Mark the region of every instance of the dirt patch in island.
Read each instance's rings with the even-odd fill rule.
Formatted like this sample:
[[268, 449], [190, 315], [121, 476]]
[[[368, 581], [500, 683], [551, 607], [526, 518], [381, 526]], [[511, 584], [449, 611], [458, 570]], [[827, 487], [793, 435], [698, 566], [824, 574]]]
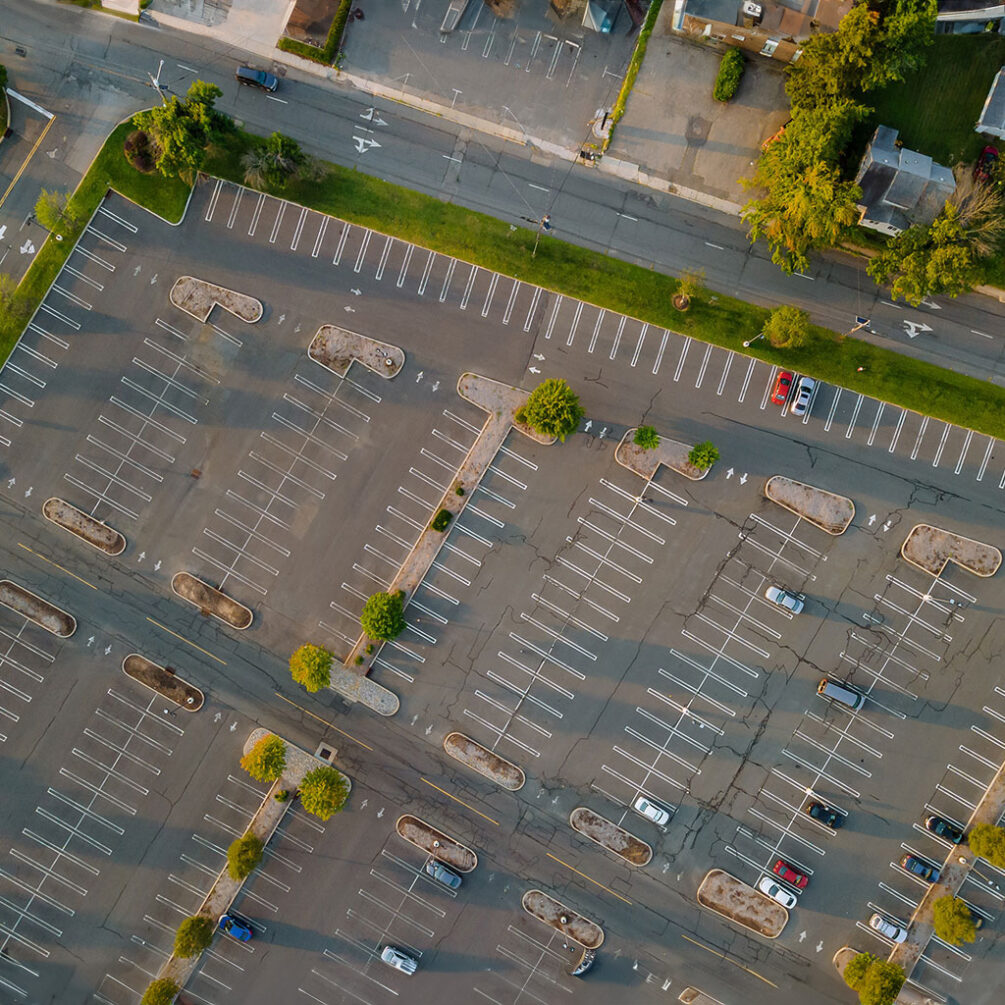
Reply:
[[405, 840], [425, 851], [430, 855], [459, 872], [470, 873], [477, 865], [478, 860], [475, 852], [431, 825], [412, 815], [402, 815], [396, 822], [396, 832]]
[[693, 481], [703, 480], [712, 468], [700, 468], [690, 462], [689, 457], [692, 448], [686, 444], [661, 436], [658, 444], [655, 448], [645, 449], [634, 443], [635, 427], [627, 431], [616, 449], [615, 458], [623, 466], [634, 472], [648, 481], [655, 475], [658, 467], [662, 464]]
[[539, 890], [534, 889], [525, 893], [522, 899], [522, 906], [529, 914], [558, 931], [568, 938], [588, 949], [598, 949], [604, 941], [604, 931], [598, 924], [578, 914], [563, 904]]
[[253, 614], [251, 610], [217, 589], [208, 585], [196, 577], [186, 572], [179, 572], [173, 577], [171, 585], [173, 592], [183, 599], [234, 628], [242, 630], [247, 628], [252, 624]]
[[764, 491], [765, 497], [830, 534], [836, 536], [843, 534], [850, 524], [855, 514], [855, 505], [849, 498], [778, 475], [768, 478]]
[[788, 911], [769, 897], [722, 870], [714, 869], [707, 873], [697, 891], [698, 903], [755, 933], [771, 939], [777, 938], [784, 929], [789, 917]]
[[901, 549], [901, 554], [904, 559], [919, 568], [936, 576], [940, 575], [948, 563], [952, 562], [969, 572], [981, 577], [992, 577], [1001, 565], [1002, 557], [1000, 550], [992, 546], [925, 524], [917, 524], [909, 533]]
[[133, 653], [124, 659], [122, 665], [123, 673], [153, 690], [168, 700], [191, 712], [197, 711], [203, 706], [204, 696], [201, 690], [178, 677], [172, 669], [159, 666], [141, 655]]
[[405, 362], [405, 354], [399, 347], [364, 336], [335, 325], [323, 325], [318, 330], [307, 350], [311, 359], [342, 377], [346, 375], [352, 362], [356, 362], [388, 380], [399, 373]]
[[62, 638], [70, 637], [76, 629], [76, 619], [68, 613], [44, 600], [28, 590], [9, 580], [0, 580], [0, 602], [51, 633]]
[[53, 496], [42, 505], [43, 517], [80, 538], [95, 548], [112, 557], [120, 555], [126, 548], [126, 539], [120, 532], [78, 509], [66, 501]]
[[645, 842], [639, 839], [616, 824], [585, 807], [580, 807], [573, 810], [569, 818], [571, 826], [577, 831], [620, 857], [633, 866], [643, 866], [649, 863], [653, 854], [652, 848]]
[[453, 732], [444, 739], [443, 746], [446, 753], [495, 783], [511, 791], [519, 790], [527, 780], [523, 770], [461, 733]]
[[218, 306], [246, 323], [256, 323], [263, 315], [263, 304], [255, 298], [190, 276], [181, 276], [175, 283], [170, 292], [170, 300], [176, 307], [202, 322], [207, 322], [214, 306]]

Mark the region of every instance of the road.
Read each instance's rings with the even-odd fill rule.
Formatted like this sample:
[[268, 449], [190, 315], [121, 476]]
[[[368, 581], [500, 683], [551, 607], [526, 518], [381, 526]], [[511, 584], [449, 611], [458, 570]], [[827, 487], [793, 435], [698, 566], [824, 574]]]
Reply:
[[[42, 145], [0, 211], [0, 227], [7, 226], [5, 269], [15, 275], [27, 265], [27, 256], [10, 252], [24, 241], [25, 220], [41, 187], [64, 185], [83, 170], [109, 128], [131, 111], [152, 103], [150, 77], [164, 60], [159, 80], [171, 93], [182, 93], [196, 77], [218, 83], [225, 90], [219, 106], [251, 129], [265, 133], [280, 127], [316, 155], [514, 222], [551, 213], [555, 236], [673, 274], [696, 266], [705, 270], [709, 286], [766, 306], [789, 302], [807, 309], [815, 321], [839, 331], [850, 331], [857, 317], [870, 318], [870, 330], [858, 334], [875, 343], [985, 379], [1004, 384], [1002, 304], [982, 295], [930, 300], [917, 309], [895, 304], [867, 277], [862, 260], [838, 252], [816, 258], [811, 273], [788, 277], [772, 264], [763, 243], [751, 247], [739, 222], [693, 204], [505, 143], [399, 105], [376, 102], [345, 88], [291, 68], [277, 96], [249, 93], [235, 84], [231, 72], [243, 54], [202, 36], [178, 34], [35, 0], [5, 14], [0, 56], [10, 68], [12, 88], [57, 115], [54, 146]], [[4, 191], [17, 166], [13, 148], [0, 150], [0, 192]], [[35, 226], [35, 245], [45, 235]]]

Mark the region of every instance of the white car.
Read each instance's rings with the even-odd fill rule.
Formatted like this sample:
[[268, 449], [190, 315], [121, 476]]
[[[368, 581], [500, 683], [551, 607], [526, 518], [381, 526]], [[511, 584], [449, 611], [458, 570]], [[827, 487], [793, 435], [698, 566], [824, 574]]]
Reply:
[[789, 890], [780, 886], [769, 876], [765, 876], [759, 881], [758, 889], [780, 904], [787, 909], [791, 909], [795, 907], [797, 903], [797, 897]]
[[651, 801], [646, 796], [639, 796], [634, 803], [634, 809], [659, 826], [664, 826], [670, 819], [671, 814], [667, 809]]
[[381, 960], [390, 966], [408, 975], [414, 974], [418, 965], [416, 960], [402, 950], [390, 945], [385, 945], [381, 951], [380, 956]]
[[764, 597], [769, 601], [778, 605], [790, 611], [794, 614], [798, 614], [804, 609], [804, 598], [800, 595], [792, 593], [775, 586], [770, 586], [765, 590]]
[[801, 416], [805, 415], [807, 411], [816, 386], [815, 380], [806, 376], [802, 376], [797, 383], [790, 407], [791, 414], [797, 416]]
[[885, 919], [879, 913], [873, 913], [869, 919], [868, 924], [870, 928], [889, 939], [895, 943], [903, 943], [906, 939], [908, 934], [906, 929]]

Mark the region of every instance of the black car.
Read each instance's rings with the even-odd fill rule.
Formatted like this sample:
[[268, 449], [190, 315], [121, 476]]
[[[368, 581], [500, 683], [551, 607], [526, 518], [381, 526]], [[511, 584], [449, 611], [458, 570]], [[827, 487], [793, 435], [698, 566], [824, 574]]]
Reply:
[[240, 84], [255, 87], [262, 90], [273, 92], [278, 88], [279, 81], [277, 77], [266, 71], [244, 66], [240, 66], [235, 73], [235, 77]]
[[835, 810], [818, 801], [811, 801], [805, 808], [805, 812], [812, 818], [822, 823], [832, 829], [838, 829], [844, 822], [842, 815]]
[[913, 855], [907, 854], [900, 859], [900, 865], [905, 871], [926, 881], [933, 884], [938, 882], [941, 874], [939, 868], [933, 864]]
[[955, 844], [960, 844], [964, 836], [964, 829], [940, 816], [933, 815], [926, 818], [924, 824], [925, 828], [935, 835]]

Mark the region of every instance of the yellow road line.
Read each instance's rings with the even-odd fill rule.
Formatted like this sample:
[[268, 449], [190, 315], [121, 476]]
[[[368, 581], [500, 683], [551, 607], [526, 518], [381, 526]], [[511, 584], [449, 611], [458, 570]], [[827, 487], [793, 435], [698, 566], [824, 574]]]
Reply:
[[227, 666], [226, 662], [200, 646], [151, 618], [147, 617], [147, 621], [162, 629], [181, 641], [203, 653], [222, 665]]
[[777, 989], [778, 985], [774, 983], [770, 980], [739, 962], [730, 958], [725, 954], [718, 950], [681, 933], [681, 937], [695, 945], [708, 951], [761, 980], [772, 987]]
[[568, 869], [614, 896], [620, 900], [627, 904], [632, 905], [632, 902], [603, 884], [593, 879], [589, 876], [549, 852], [547, 856]]
[[475, 813], [496, 826], [499, 826], [499, 822], [478, 810], [468, 803], [436, 785], [427, 779], [420, 776], [421, 781], [422, 781], [439, 792]]
[[373, 751], [372, 747], [319, 716], [308, 709], [287, 698], [278, 692], [273, 692], [277, 697], [291, 705], [320, 722], [368, 750]]
[[55, 120], [55, 114], [48, 121], [45, 127], [26, 158], [10, 183], [0, 200], [0, 207], [1, 207], [27, 167]]
[[19, 541], [18, 546], [39, 558], [94, 590], [98, 589], [96, 586], [45, 556], [35, 551]]

